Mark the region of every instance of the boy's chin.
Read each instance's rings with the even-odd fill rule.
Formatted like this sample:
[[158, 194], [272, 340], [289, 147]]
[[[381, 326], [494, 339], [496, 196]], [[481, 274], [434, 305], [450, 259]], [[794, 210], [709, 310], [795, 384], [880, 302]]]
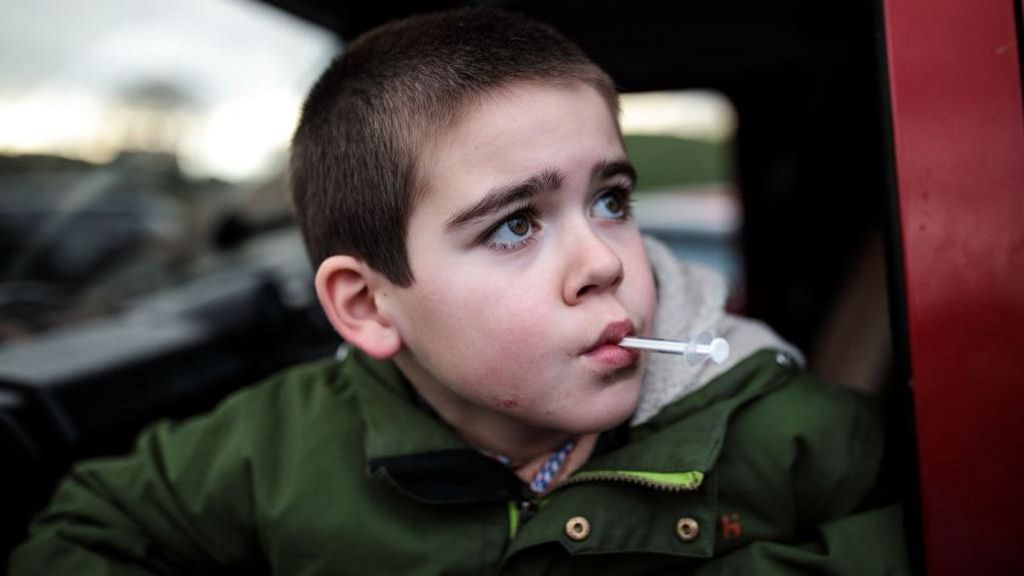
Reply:
[[604, 432], [615, 428], [629, 420], [635, 412], [639, 397], [638, 393], [633, 393], [610, 406], [593, 406], [581, 407], [572, 414], [570, 418], [565, 419], [560, 427], [564, 432], [579, 435]]

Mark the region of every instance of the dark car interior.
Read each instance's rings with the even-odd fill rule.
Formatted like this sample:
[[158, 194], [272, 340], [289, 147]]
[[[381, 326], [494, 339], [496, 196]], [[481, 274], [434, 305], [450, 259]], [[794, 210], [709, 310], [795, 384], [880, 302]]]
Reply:
[[[344, 43], [376, 25], [404, 15], [466, 5], [496, 6], [533, 15], [550, 23], [576, 42], [611, 75], [623, 93], [694, 89], [715, 89], [731, 102], [739, 122], [729, 152], [744, 218], [737, 248], [742, 255], [742, 294], [730, 304], [736, 312], [763, 320], [806, 353], [810, 369], [824, 379], [860, 387], [884, 401], [889, 423], [888, 479], [878, 498], [901, 500], [913, 511], [916, 488], [912, 412], [908, 389], [897, 217], [892, 183], [884, 43], [878, 5], [862, 2], [825, 3], [806, 0], [691, 0], [673, 3], [645, 1], [330, 2], [323, 0], [267, 0], [273, 8], [324, 27]], [[217, 224], [213, 241], [231, 256], [209, 271], [171, 289], [138, 298], [129, 309], [6, 343], [0, 340], [0, 453], [3, 459], [0, 549], [4, 556], [24, 536], [29, 519], [45, 505], [58, 481], [76, 459], [126, 452], [140, 429], [158, 418], [181, 418], [209, 409], [227, 394], [292, 364], [333, 355], [341, 342], [327, 324], [312, 293], [310, 268], [289, 220], [230, 217]]]

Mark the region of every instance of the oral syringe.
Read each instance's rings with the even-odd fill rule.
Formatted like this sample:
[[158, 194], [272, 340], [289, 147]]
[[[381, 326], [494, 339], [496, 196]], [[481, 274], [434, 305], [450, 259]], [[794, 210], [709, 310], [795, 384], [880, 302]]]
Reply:
[[658, 338], [638, 337], [625, 337], [617, 345], [626, 348], [669, 354], [682, 355], [690, 366], [696, 366], [710, 358], [715, 364], [722, 364], [728, 358], [730, 349], [727, 341], [719, 337], [714, 337], [708, 332], [703, 332], [689, 341], [678, 341]]

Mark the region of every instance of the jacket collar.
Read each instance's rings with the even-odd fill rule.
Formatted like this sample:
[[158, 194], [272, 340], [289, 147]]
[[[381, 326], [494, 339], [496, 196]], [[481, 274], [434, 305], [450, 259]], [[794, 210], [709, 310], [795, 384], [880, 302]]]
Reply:
[[507, 467], [471, 448], [459, 435], [419, 401], [412, 388], [394, 363], [376, 360], [354, 348], [345, 360], [342, 370], [343, 377], [354, 384], [365, 424], [364, 450], [368, 473], [374, 478], [388, 482], [417, 500], [439, 503], [463, 503], [520, 499], [523, 489], [522, 483]]
[[[414, 393], [394, 363], [377, 361], [354, 349], [344, 361], [341, 374], [355, 385], [365, 424], [365, 456], [369, 472], [373, 477], [386, 480], [418, 500], [442, 503], [459, 503], [522, 499], [528, 494], [524, 485], [507, 467], [468, 446], [454, 430], [427, 410], [417, 406]], [[729, 417], [741, 405], [772, 390], [781, 383], [780, 374], [787, 367], [776, 362], [777, 352], [765, 350], [749, 357], [699, 390], [663, 408], [654, 418], [631, 430], [629, 443], [592, 458], [579, 472], [620, 471], [655, 473], [706, 472], [712, 468], [722, 445]]]
[[581, 470], [624, 470], [661, 473], [706, 472], [713, 468], [723, 443], [729, 419], [738, 408], [780, 386], [784, 380], [783, 375], [791, 364], [777, 362], [778, 354], [775, 350], [764, 350], [748, 357], [698, 390], [662, 408], [656, 416], [631, 430], [631, 441], [628, 446], [591, 460]]

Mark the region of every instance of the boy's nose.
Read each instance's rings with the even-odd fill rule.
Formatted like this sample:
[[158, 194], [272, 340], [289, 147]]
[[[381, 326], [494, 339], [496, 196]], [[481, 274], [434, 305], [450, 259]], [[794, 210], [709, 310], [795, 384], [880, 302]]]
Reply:
[[618, 254], [601, 238], [588, 228], [577, 236], [571, 244], [568, 268], [565, 280], [563, 298], [568, 305], [577, 305], [589, 296], [615, 289], [623, 280], [623, 264]]

